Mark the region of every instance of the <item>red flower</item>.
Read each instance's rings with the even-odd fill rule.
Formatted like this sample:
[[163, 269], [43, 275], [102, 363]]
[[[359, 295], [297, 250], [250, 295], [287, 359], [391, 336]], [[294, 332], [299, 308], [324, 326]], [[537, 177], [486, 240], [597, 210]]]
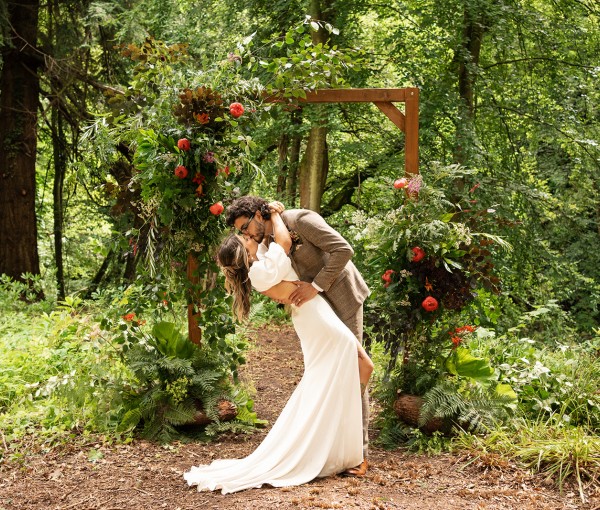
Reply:
[[416, 246], [411, 249], [412, 253], [413, 253], [412, 262], [418, 262], [422, 260], [425, 256], [425, 251], [421, 248], [417, 246]]
[[135, 317], [135, 313], [129, 313], [123, 316], [121, 317], [126, 321], [132, 321]]
[[427, 312], [431, 312], [435, 311], [438, 307], [438, 302], [434, 297], [430, 296], [427, 296], [423, 301], [421, 305]]
[[229, 109], [231, 114], [234, 118], [239, 118], [244, 112], [244, 108], [242, 104], [238, 102], [235, 102], [230, 105]]
[[391, 269], [387, 269], [381, 277], [384, 282], [384, 287], [386, 287], [386, 288], [391, 284], [392, 280], [392, 276], [395, 272], [395, 271]]
[[179, 179], [183, 179], [187, 177], [188, 173], [188, 171], [186, 167], [182, 165], [180, 165], [175, 168], [174, 172], [175, 176], [179, 178]]
[[197, 172], [192, 180], [192, 182], [196, 183], [197, 184], [201, 184], [205, 181], [206, 177], [200, 173], [198, 172]]
[[392, 274], [396, 273], [395, 272], [394, 270], [390, 269], [389, 269], [385, 271], [381, 278], [382, 278], [382, 280], [389, 283], [391, 280]]
[[189, 151], [191, 147], [191, 145], [188, 139], [187, 138], [183, 138], [178, 140], [177, 145], [179, 149], [185, 151]]
[[401, 189], [407, 186], [408, 182], [409, 181], [405, 178], [398, 178], [400, 179], [396, 179], [393, 184], [393, 187], [397, 189]]
[[462, 343], [462, 338], [461, 338], [457, 336], [452, 336], [452, 338], [451, 339], [454, 346], [457, 347]]
[[217, 216], [221, 214], [223, 212], [224, 208], [223, 204], [220, 201], [210, 206], [209, 210], [213, 215]]

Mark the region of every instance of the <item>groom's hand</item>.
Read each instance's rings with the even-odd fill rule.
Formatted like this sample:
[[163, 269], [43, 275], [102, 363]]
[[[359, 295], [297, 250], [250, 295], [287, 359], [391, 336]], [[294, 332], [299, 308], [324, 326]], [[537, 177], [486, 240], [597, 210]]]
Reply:
[[298, 281], [293, 282], [297, 287], [295, 291], [289, 296], [290, 301], [297, 306], [300, 306], [313, 298], [318, 294], [318, 290], [314, 286], [307, 282], [296, 280]]

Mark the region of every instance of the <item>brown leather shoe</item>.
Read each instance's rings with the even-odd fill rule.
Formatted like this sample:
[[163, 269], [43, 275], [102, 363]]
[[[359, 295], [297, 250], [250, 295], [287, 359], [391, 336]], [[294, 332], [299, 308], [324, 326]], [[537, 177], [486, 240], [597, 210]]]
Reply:
[[350, 476], [363, 477], [366, 475], [368, 468], [368, 461], [365, 459], [357, 466], [353, 468], [347, 469], [347, 470], [343, 472], [343, 475]]

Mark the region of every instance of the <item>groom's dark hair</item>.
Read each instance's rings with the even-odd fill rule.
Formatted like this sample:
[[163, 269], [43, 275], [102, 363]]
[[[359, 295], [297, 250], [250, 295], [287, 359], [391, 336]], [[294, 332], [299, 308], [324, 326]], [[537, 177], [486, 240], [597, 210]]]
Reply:
[[256, 211], [260, 210], [262, 217], [266, 220], [270, 220], [270, 213], [267, 200], [254, 196], [243, 196], [233, 201], [226, 211], [226, 224], [229, 226], [233, 226], [235, 221], [240, 217], [244, 216], [249, 218], [256, 213]]

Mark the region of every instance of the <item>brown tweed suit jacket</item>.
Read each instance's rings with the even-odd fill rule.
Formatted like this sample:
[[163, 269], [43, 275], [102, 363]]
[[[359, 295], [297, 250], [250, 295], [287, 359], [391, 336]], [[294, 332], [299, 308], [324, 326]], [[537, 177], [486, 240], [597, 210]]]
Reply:
[[292, 209], [282, 212], [282, 218], [288, 229], [297, 232], [303, 242], [295, 247], [295, 251], [291, 254], [293, 265], [301, 280], [314, 283], [323, 289], [323, 294], [342, 321], [355, 315], [370, 292], [361, 275], [351, 260], [354, 253], [353, 249], [341, 235], [325, 222], [321, 216], [313, 211], [302, 209]]

